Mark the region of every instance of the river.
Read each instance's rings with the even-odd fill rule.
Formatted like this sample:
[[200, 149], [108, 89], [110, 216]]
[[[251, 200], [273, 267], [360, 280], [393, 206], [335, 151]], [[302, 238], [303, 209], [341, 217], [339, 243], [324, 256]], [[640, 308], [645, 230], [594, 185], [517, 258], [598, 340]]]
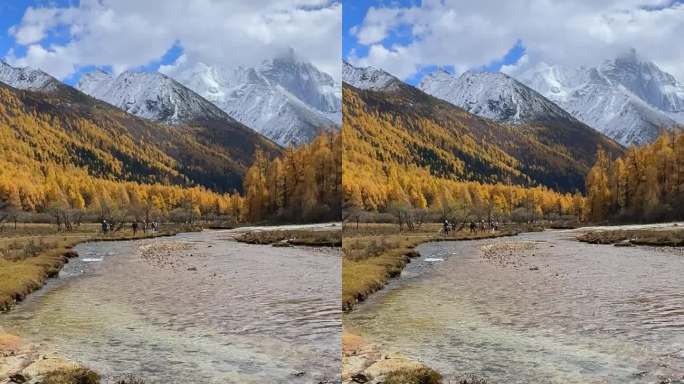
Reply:
[[80, 257], [67, 264], [59, 276], [8, 314], [0, 315], [0, 323], [6, 330], [53, 349], [63, 356], [78, 361], [110, 378], [132, 373], [145, 379], [145, 383], [314, 383], [339, 381], [341, 322], [340, 300], [341, 258], [339, 249], [298, 247], [284, 248], [236, 243], [232, 231], [207, 231], [199, 233], [180, 234], [174, 237], [122, 242], [83, 243], [75, 248]]
[[440, 242], [421, 245], [418, 249], [421, 256], [408, 265], [401, 276], [345, 317], [345, 327], [386, 349], [399, 352], [423, 362], [450, 377], [465, 373], [474, 373], [488, 378], [490, 383], [657, 383], [684, 382], [684, 254], [680, 248], [620, 247], [586, 244], [575, 241], [575, 231], [546, 231], [513, 237], [467, 242]]

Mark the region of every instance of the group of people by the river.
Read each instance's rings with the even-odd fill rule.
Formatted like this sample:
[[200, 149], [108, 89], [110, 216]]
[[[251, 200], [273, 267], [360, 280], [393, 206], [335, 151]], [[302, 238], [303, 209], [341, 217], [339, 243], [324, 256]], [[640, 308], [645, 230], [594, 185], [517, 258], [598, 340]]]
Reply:
[[488, 231], [496, 232], [499, 228], [499, 222], [495, 220], [485, 220], [483, 219], [479, 221], [471, 221], [468, 223], [464, 223], [458, 228], [456, 222], [449, 222], [448, 220], [444, 220], [443, 227], [441, 232], [445, 235], [449, 235], [450, 232], [457, 232], [463, 229], [468, 229], [472, 233]]
[[[131, 228], [135, 236], [141, 228], [143, 232], [147, 233], [148, 229], [149, 230], [156, 233], [159, 229], [159, 223], [156, 221], [144, 221], [140, 223], [136, 220], [131, 223], [130, 229]], [[113, 224], [109, 222], [105, 219], [102, 219], [101, 225], [102, 233], [106, 234], [110, 232], [114, 231]]]

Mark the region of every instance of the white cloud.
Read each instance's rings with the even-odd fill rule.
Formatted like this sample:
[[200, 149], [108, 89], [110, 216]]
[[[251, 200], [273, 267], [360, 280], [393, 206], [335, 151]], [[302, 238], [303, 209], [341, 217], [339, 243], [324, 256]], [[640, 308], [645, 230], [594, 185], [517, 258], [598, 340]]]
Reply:
[[501, 65], [500, 72], [507, 74], [513, 74], [525, 68], [529, 65], [530, 59], [528, 54], [525, 54], [519, 58], [516, 63], [507, 65]]
[[[378, 54], [379, 48], [370, 49], [368, 56], [349, 58], [359, 65], [366, 64], [391, 70], [398, 67], [396, 74], [405, 78], [426, 65], [453, 65], [458, 71], [479, 67], [500, 59], [519, 39], [524, 43], [528, 55], [525, 59], [532, 65], [539, 61], [565, 64], [569, 66], [594, 65], [621, 52], [633, 47], [644, 57], [654, 61], [660, 66], [684, 81], [684, 50], [680, 41], [684, 33], [684, 4], [661, 0], [587, 0], [569, 1], [527, 0], [511, 1], [489, 0], [424, 0], [420, 6], [371, 8], [361, 24], [355, 27], [352, 33], [360, 44], [375, 47], [380, 45], [395, 54]], [[393, 42], [392, 35], [401, 28], [410, 30], [412, 42], [401, 45]], [[397, 60], [409, 62], [415, 69], [411, 72], [403, 71]], [[515, 68], [509, 66], [503, 69], [510, 72]]]
[[[20, 24], [11, 28], [10, 33], [18, 44], [29, 46], [26, 56], [18, 57], [10, 54], [7, 61], [40, 68], [62, 79], [75, 72], [79, 67], [91, 65], [100, 66], [111, 65], [116, 73], [158, 60], [176, 43], [182, 48], [187, 61], [231, 66], [242, 65], [254, 65], [278, 52], [290, 47], [322, 69], [339, 78], [341, 47], [341, 4], [330, 0], [257, 0], [241, 1], [185, 0], [146, 1], [136, 0], [82, 0], [78, 6], [63, 8], [56, 7], [28, 8]], [[62, 44], [50, 44], [49, 34], [61, 27], [67, 27], [69, 42]]]

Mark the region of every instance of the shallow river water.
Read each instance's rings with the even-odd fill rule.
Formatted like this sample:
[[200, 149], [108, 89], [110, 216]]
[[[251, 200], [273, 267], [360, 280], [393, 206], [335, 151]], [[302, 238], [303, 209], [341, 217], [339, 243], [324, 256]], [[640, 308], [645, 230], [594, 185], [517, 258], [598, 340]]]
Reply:
[[548, 231], [509, 238], [467, 242], [441, 242], [422, 245], [417, 249], [422, 256], [407, 266], [401, 277], [345, 317], [345, 326], [388, 349], [398, 351], [424, 362], [448, 376], [472, 372], [487, 377], [494, 383], [657, 383], [684, 382], [684, 255], [681, 250], [663, 248], [637, 247], [627, 248], [576, 242], [572, 231]]
[[209, 231], [133, 242], [104, 242], [79, 245], [76, 249], [80, 257], [71, 261], [56, 279], [8, 314], [0, 315], [0, 322], [7, 331], [21, 335], [31, 341], [48, 345], [63, 355], [81, 362], [110, 377], [133, 372], [150, 383], [306, 383], [333, 382], [339, 381], [341, 324], [340, 301], [340, 250], [297, 247], [287, 248], [243, 244], [230, 240], [231, 233], [226, 231]]

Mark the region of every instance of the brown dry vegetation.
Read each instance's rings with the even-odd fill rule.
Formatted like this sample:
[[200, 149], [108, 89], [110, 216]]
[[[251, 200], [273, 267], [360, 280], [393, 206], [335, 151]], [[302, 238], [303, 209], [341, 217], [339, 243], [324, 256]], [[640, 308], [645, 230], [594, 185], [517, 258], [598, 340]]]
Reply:
[[104, 235], [98, 232], [98, 224], [83, 224], [73, 231], [69, 232], [58, 232], [54, 226], [42, 224], [19, 224], [16, 229], [6, 229], [0, 238], [0, 311], [7, 311], [18, 302], [22, 300], [29, 294], [41, 288], [49, 278], [57, 275], [69, 258], [78, 256], [70, 249], [79, 243], [87, 241], [104, 241], [127, 240], [155, 236], [168, 236], [184, 230], [192, 230], [185, 227], [169, 227], [155, 233], [147, 233], [139, 232], [135, 235], [129, 230], [123, 230], [110, 234]]
[[41, 383], [45, 384], [100, 384], [100, 376], [95, 372], [86, 368], [75, 368], [73, 369], [62, 369], [48, 373]]
[[283, 243], [291, 245], [298, 245], [320, 247], [340, 247], [342, 244], [342, 234], [340, 230], [274, 230], [270, 231], [256, 231], [248, 232], [237, 237], [236, 240], [242, 242], [252, 244], [270, 244]]
[[661, 246], [670, 246], [679, 247], [684, 246], [684, 228], [675, 228], [673, 229], [644, 229], [622, 230], [604, 230], [588, 232], [578, 235], [577, 240], [594, 244], [616, 244], [620, 243], [638, 245]]
[[420, 368], [412, 369], [406, 368], [391, 372], [385, 377], [384, 384], [442, 384], [442, 376], [437, 372], [427, 367], [422, 367]]

